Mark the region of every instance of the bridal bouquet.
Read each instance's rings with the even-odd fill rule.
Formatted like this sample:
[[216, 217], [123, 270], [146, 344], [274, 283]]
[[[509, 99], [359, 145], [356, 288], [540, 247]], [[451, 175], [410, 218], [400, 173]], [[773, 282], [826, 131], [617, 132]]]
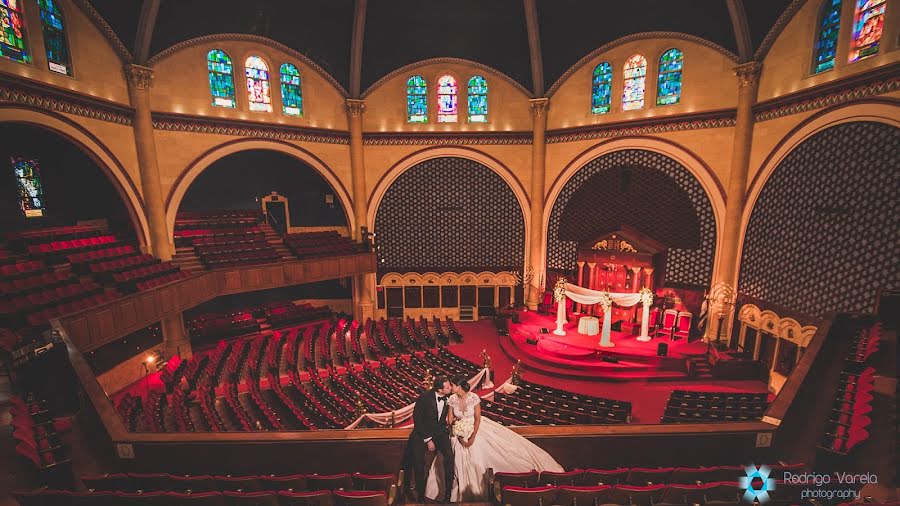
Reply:
[[452, 433], [454, 436], [458, 436], [462, 437], [467, 440], [470, 438], [474, 431], [474, 418], [462, 418], [455, 421], [452, 426]]

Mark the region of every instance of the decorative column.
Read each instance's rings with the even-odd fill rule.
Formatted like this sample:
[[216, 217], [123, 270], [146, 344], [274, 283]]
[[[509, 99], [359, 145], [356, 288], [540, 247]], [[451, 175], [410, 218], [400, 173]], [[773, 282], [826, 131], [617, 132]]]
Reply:
[[550, 103], [548, 98], [530, 99], [533, 121], [533, 128], [531, 186], [531, 213], [529, 255], [530, 263], [535, 273], [527, 299], [528, 308], [536, 309], [541, 299], [541, 285], [546, 276], [545, 261], [543, 218], [545, 199], [546, 156], [545, 133], [547, 121], [547, 113]]
[[646, 276], [644, 285], [648, 290], [653, 291], [653, 274], [654, 268], [650, 267], [646, 267], [643, 269]]
[[[583, 286], [583, 268], [586, 262], [582, 261], [577, 261], [576, 263], [578, 267], [577, 280], [577, 286]], [[573, 302], [573, 311], [577, 313], [581, 311], [581, 304], [577, 303], [578, 302]]]
[[176, 355], [185, 360], [189, 359], [192, 355], [192, 346], [188, 335], [184, 327], [182, 312], [178, 314], [164, 318], [160, 321], [163, 335], [164, 351], [164, 355], [166, 359]]
[[611, 340], [611, 316], [612, 302], [608, 292], [604, 290], [603, 296], [598, 304], [599, 304], [603, 311], [603, 319], [600, 342], [598, 343], [600, 347], [613, 347], [616, 345]]
[[[346, 107], [350, 130], [350, 155], [353, 201], [353, 210], [356, 226], [351, 232], [352, 238], [359, 240], [369, 240], [361, 235], [362, 229], [367, 223], [367, 200], [362, 125], [362, 118], [365, 108], [365, 101], [356, 99], [346, 99]], [[354, 276], [352, 293], [354, 318], [359, 321], [363, 321], [374, 316], [374, 297], [375, 273]]]
[[[640, 288], [640, 275], [641, 267], [630, 267], [632, 274], [632, 284], [631, 289], [632, 293], [637, 293]], [[632, 321], [636, 321], [637, 315], [637, 306], [632, 311]]]
[[[595, 269], [597, 264], [594, 262], [588, 262], [589, 269], [588, 274], [587, 288], [593, 290], [595, 289]], [[586, 309], [585, 313], [592, 315], [595, 313], [594, 309], [595, 305], [589, 305]]]
[[[723, 239], [716, 283], [724, 283], [733, 288], [737, 285], [737, 266], [739, 257], [740, 231], [749, 169], [754, 123], [753, 107], [757, 98], [759, 79], [762, 63], [753, 61], [738, 66], [734, 69], [739, 89], [735, 129], [727, 191], [726, 213], [722, 233]], [[725, 330], [730, 337], [730, 321]]]
[[151, 244], [150, 252], [162, 260], [171, 260], [173, 252], [173, 246], [169, 241], [156, 147], [150, 107], [150, 92], [153, 76], [153, 69], [137, 65], [129, 64], [123, 68], [127, 79], [131, 104], [135, 111], [133, 128], [142, 194], [147, 210]]

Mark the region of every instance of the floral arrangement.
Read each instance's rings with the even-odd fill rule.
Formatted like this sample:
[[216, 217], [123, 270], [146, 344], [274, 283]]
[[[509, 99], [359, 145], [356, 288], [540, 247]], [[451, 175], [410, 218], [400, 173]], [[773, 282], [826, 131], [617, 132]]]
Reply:
[[556, 282], [554, 289], [554, 301], [559, 302], [565, 299], [566, 295], [565, 287], [567, 283], [566, 279], [563, 277], [559, 277]]
[[652, 291], [645, 287], [640, 290], [641, 297], [640, 300], [643, 305], [648, 306], [653, 303], [653, 295]]
[[474, 418], [462, 418], [455, 421], [452, 426], [452, 434], [455, 436], [462, 437], [467, 440], [470, 438], [474, 431]]
[[604, 312], [611, 310], [612, 304], [612, 300], [609, 293], [604, 291], [600, 293], [599, 298], [598, 305], [599, 303]]

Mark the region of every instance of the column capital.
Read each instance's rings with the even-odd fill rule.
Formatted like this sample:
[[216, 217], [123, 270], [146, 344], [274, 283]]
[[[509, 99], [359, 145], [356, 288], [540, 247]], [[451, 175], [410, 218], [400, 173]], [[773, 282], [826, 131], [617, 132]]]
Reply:
[[734, 75], [737, 76], [739, 88], [745, 88], [757, 84], [762, 68], [762, 62], [752, 61], [734, 67]]
[[641, 267], [637, 266], [633, 266], [629, 268], [633, 273], [637, 274], [641, 269]]
[[350, 117], [361, 117], [365, 109], [365, 101], [357, 99], [351, 99], [347, 98], [346, 101], [346, 108], [347, 112]]
[[125, 75], [129, 86], [141, 89], [148, 89], [152, 87], [152, 80], [154, 76], [154, 69], [149, 67], [142, 66], [134, 64], [125, 64], [124, 69]]
[[536, 117], [541, 117], [545, 116], [550, 106], [550, 98], [538, 98], [529, 100], [532, 111], [532, 115]]
[[577, 264], [579, 268], [582, 268], [585, 264], [586, 262], [582, 260], [580, 260], [575, 263]]
[[587, 264], [592, 271], [596, 266], [598, 264], [595, 262], [588, 262]]

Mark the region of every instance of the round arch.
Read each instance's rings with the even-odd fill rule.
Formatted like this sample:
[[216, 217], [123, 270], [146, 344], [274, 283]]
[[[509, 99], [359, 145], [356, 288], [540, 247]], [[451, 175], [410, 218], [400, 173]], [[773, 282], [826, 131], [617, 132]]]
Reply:
[[128, 210], [135, 233], [142, 249], [150, 245], [149, 229], [144, 202], [135, 184], [122, 164], [109, 148], [93, 134], [77, 123], [62, 115], [49, 111], [12, 105], [13, 106], [2, 105], [0, 109], [0, 122], [9, 123], [21, 123], [45, 129], [66, 139], [90, 157], [110, 181]]
[[192, 161], [181, 173], [172, 186], [166, 200], [166, 220], [170, 238], [174, 237], [174, 228], [177, 212], [187, 190], [198, 176], [213, 163], [231, 154], [251, 150], [266, 150], [280, 152], [307, 164], [323, 177], [334, 191], [342, 206], [350, 230], [356, 229], [352, 200], [346, 188], [331, 168], [313, 154], [293, 144], [284, 141], [261, 139], [240, 139], [221, 144], [208, 150]]
[[370, 230], [374, 230], [375, 220], [378, 209], [385, 194], [390, 187], [405, 171], [421, 162], [435, 158], [452, 157], [468, 159], [479, 163], [490, 169], [502, 178], [513, 192], [523, 214], [525, 229], [525, 264], [528, 265], [528, 247], [530, 236], [530, 201], [522, 184], [509, 168], [500, 161], [485, 153], [471, 148], [457, 147], [433, 147], [424, 149], [409, 155], [397, 162], [383, 175], [374, 188], [368, 199], [366, 225]]
[[735, 272], [740, 273], [745, 239], [751, 215], [762, 190], [779, 165], [790, 153], [808, 139], [828, 128], [849, 122], [880, 122], [900, 128], [900, 101], [894, 100], [873, 99], [871, 100], [833, 107], [819, 112], [803, 121], [784, 137], [768, 155], [754, 177], [747, 192], [741, 220], [739, 242], [736, 250], [740, 253]]
[[561, 191], [572, 177], [589, 162], [604, 155], [617, 151], [639, 149], [658, 153], [673, 159], [687, 169], [700, 184], [711, 204], [716, 226], [716, 237], [713, 267], [713, 280], [717, 277], [722, 238], [720, 232], [724, 224], [726, 201], [725, 192], [721, 183], [709, 166], [696, 155], [682, 146], [672, 142], [653, 137], [626, 137], [601, 142], [587, 149], [570, 161], [552, 183], [546, 196], [541, 225], [541, 249], [541, 256], [534, 262], [542, 273], [546, 268], [547, 242], [551, 213]]

